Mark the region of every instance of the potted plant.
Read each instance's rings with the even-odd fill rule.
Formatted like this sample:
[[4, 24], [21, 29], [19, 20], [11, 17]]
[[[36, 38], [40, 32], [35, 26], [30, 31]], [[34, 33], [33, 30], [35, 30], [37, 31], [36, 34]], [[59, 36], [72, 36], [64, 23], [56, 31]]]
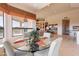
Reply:
[[39, 35], [38, 31], [32, 30], [34, 31], [30, 32], [29, 42], [31, 49], [31, 51], [35, 51], [39, 49], [39, 45], [35, 43], [39, 41]]

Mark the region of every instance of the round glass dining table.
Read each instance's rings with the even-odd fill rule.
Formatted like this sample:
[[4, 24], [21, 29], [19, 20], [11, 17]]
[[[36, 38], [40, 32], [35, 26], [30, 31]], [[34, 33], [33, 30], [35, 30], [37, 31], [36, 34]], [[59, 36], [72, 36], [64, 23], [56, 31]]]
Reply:
[[29, 44], [26, 45], [18, 48], [14, 47], [14, 48], [19, 51], [25, 52], [27, 53], [25, 54], [30, 53], [34, 56], [34, 54], [35, 52], [44, 50], [49, 48], [50, 45], [47, 45], [39, 46], [37, 50], [36, 48], [33, 52], [32, 49]]
[[[26, 45], [24, 45], [18, 48], [14, 47], [15, 49], [23, 52], [26, 52], [26, 53], [29, 52], [32, 53], [32, 55], [34, 55], [34, 52], [37, 52], [37, 51], [42, 51], [42, 50], [48, 49], [50, 47], [50, 43], [48, 43], [49, 40], [48, 39], [47, 40], [45, 38], [41, 38], [40, 42], [37, 43], [39, 46], [38, 49], [36, 49], [33, 52], [32, 47], [30, 46], [30, 44], [29, 44], [29, 40], [26, 40], [26, 39], [28, 39], [27, 37], [25, 40], [20, 40], [20, 41], [15, 42], [16, 45], [19, 45], [17, 44], [18, 42], [25, 42], [25, 43], [28, 42]], [[25, 41], [27, 41], [25, 42]], [[44, 43], [45, 43], [45, 44]], [[36, 48], [37, 48], [37, 47]]]

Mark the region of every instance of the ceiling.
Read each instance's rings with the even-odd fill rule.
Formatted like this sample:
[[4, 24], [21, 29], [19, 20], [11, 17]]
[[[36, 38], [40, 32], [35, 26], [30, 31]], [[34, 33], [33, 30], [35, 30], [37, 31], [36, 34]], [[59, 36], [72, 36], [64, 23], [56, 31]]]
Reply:
[[37, 11], [43, 8], [49, 4], [50, 3], [7, 3], [12, 6], [23, 10], [26, 11], [36, 14]]
[[71, 3], [73, 4], [67, 3], [54, 3], [50, 4], [50, 5], [45, 7], [38, 11], [37, 16], [37, 18], [44, 18], [57, 14], [69, 11], [77, 9], [79, 9], [79, 4], [77, 4], [73, 3], [75, 4]]
[[10, 5], [18, 8], [29, 12], [33, 13], [37, 15], [37, 18], [45, 18], [50, 16], [53, 15], [60, 13], [61, 13], [69, 11], [76, 9], [78, 9], [79, 8], [79, 4], [77, 3], [7, 3]]

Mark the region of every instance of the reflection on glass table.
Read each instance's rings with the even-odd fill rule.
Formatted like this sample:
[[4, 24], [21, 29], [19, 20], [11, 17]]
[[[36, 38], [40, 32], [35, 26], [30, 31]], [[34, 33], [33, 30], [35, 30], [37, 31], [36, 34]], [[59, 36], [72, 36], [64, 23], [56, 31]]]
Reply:
[[[46, 43], [46, 39], [42, 39], [35, 44], [38, 44], [39, 46], [39, 48], [34, 50], [33, 49], [28, 42], [26, 45], [19, 48], [14, 47], [15, 49], [20, 51], [31, 52], [33, 56], [34, 54], [34, 52], [44, 50], [48, 48], [49, 48], [50, 44], [48, 46]], [[21, 40], [14, 43], [17, 44], [22, 42], [26, 42], [24, 41], [29, 42], [29, 40]]]

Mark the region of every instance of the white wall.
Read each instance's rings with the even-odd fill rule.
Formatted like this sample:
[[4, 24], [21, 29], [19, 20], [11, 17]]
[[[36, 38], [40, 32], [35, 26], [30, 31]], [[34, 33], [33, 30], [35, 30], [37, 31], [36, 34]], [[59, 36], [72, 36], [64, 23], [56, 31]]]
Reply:
[[75, 9], [77, 10], [73, 10], [66, 12], [58, 14], [56, 14], [46, 18], [47, 21], [51, 24], [58, 24], [58, 34], [61, 35], [62, 35], [62, 19], [67, 16], [68, 18], [69, 16], [70, 22], [70, 30], [74, 30], [72, 28], [72, 26], [77, 26], [75, 25], [79, 26], [79, 9]]

